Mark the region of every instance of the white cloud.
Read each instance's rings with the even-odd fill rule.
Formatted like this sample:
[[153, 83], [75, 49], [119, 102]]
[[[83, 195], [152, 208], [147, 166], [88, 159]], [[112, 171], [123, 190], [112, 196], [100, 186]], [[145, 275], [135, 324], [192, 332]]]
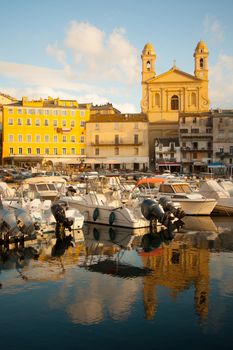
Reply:
[[71, 50], [76, 66], [73, 68], [79, 72], [78, 76], [82, 79], [97, 80], [117, 81], [126, 85], [138, 82], [140, 77], [139, 72], [140, 64], [138, 60], [138, 52], [125, 37], [125, 31], [121, 28], [114, 29], [112, 33], [108, 35], [96, 27], [88, 23], [78, 22], [73, 21], [68, 27], [64, 41], [65, 47]]
[[210, 99], [212, 107], [233, 108], [233, 56], [225, 55], [220, 55], [218, 61], [215, 65], [210, 66], [209, 72], [210, 88], [209, 86], [210, 92]]
[[207, 14], [204, 19], [203, 23], [204, 29], [204, 33], [208, 35], [208, 33], [211, 37], [213, 41], [222, 42], [224, 39], [224, 29], [220, 21], [214, 16]]
[[0, 76], [5, 77], [9, 87], [4, 91], [20, 99], [24, 95], [33, 98], [47, 97], [47, 96], [76, 99], [80, 102], [91, 102], [95, 104], [102, 104], [110, 101], [115, 106], [113, 101], [120, 101], [119, 108], [122, 112], [132, 113], [136, 111], [136, 107], [131, 102], [135, 97], [135, 91], [137, 84], [140, 90], [140, 65], [138, 52], [128, 40], [123, 29], [119, 28], [114, 29], [111, 34], [107, 34], [96, 27], [88, 23], [78, 22], [73, 21], [68, 26], [62, 43], [56, 42], [52, 44], [48, 44], [46, 49], [47, 53], [61, 65], [61, 69], [56, 69], [25, 64], [4, 61], [0, 61]]

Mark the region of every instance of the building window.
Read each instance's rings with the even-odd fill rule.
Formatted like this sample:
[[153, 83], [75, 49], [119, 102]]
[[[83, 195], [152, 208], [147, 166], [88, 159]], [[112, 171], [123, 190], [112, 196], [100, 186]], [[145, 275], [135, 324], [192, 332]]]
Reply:
[[40, 148], [36, 148], [36, 154], [39, 155], [40, 155]]
[[32, 137], [29, 133], [27, 136], [27, 142], [31, 142], [32, 141]]
[[30, 156], [31, 152], [31, 148], [27, 148], [27, 154], [29, 154]]
[[54, 155], [58, 155], [58, 149], [56, 148], [54, 148]]
[[99, 124], [97, 122], [95, 125], [95, 130], [99, 130]]
[[13, 118], [9, 118], [8, 121], [8, 125], [13, 125]]
[[224, 148], [219, 148], [219, 153], [224, 153]]
[[158, 107], [160, 107], [160, 94], [158, 93], [156, 93], [154, 97], [155, 106]]
[[75, 111], [73, 109], [71, 112], [71, 116], [75, 116]]
[[9, 135], [8, 137], [8, 141], [11, 142], [15, 141], [14, 140], [14, 135]]
[[57, 142], [58, 140], [58, 136], [56, 134], [54, 137], [54, 142]]
[[17, 123], [17, 125], [21, 126], [22, 124], [22, 119], [20, 118], [18, 118]]
[[171, 99], [171, 110], [178, 110], [179, 108], [179, 99], [177, 95], [173, 95]]
[[194, 128], [190, 131], [192, 132], [190, 133], [197, 134], [199, 133], [199, 129]]
[[18, 154], [21, 155], [22, 155], [22, 150], [21, 146], [18, 150]]
[[114, 152], [115, 150], [115, 155], [119, 155], [119, 147], [115, 147]]
[[18, 114], [22, 114], [22, 109], [18, 109], [17, 113], [18, 111]]
[[80, 121], [80, 127], [84, 127], [85, 126], [85, 122], [84, 121]]
[[115, 135], [115, 144], [118, 145], [119, 143], [119, 135]]
[[41, 138], [40, 140], [40, 135], [36, 135], [36, 142], [40, 142]]
[[14, 151], [12, 147], [9, 149], [9, 154], [12, 155], [14, 154]]
[[95, 148], [95, 155], [99, 155], [99, 148]]
[[81, 148], [80, 150], [80, 154], [83, 155], [85, 155], [85, 148]]
[[95, 144], [98, 145], [99, 143], [99, 135], [95, 135]]
[[45, 135], [44, 137], [44, 141], [47, 142], [49, 142], [49, 135]]
[[70, 139], [70, 141], [74, 143], [75, 141], [75, 136], [71, 136]]
[[11, 108], [8, 109], [8, 114], [13, 114], [13, 109]]
[[18, 137], [18, 141], [21, 142], [23, 141], [23, 138], [21, 134], [19, 134]]
[[26, 125], [29, 126], [31, 126], [31, 119], [29, 117], [26, 121]]
[[65, 127], [66, 127], [66, 120], [62, 120], [62, 126]]
[[44, 122], [44, 126], [49, 126], [49, 122], [48, 119], [45, 119]]
[[62, 135], [62, 142], [66, 142], [66, 136], [64, 135]]
[[38, 126], [40, 126], [40, 119], [36, 119], [35, 125]]
[[196, 106], [196, 93], [192, 92], [191, 95], [191, 104], [192, 106]]
[[62, 148], [62, 155], [66, 155], [66, 148]]
[[80, 143], [84, 143], [84, 135], [81, 135], [80, 138]]
[[151, 67], [151, 62], [148, 60], [146, 64], [147, 71], [150, 71]]
[[85, 117], [85, 110], [80, 110], [80, 117]]
[[182, 122], [181, 120], [182, 124], [185, 124], [186, 118], [184, 117], [182, 117]]
[[58, 126], [58, 121], [57, 120], [53, 120], [53, 126], [56, 127]]
[[195, 116], [193, 119], [193, 123], [196, 124], [197, 120], [197, 118]]
[[204, 61], [202, 57], [200, 60], [200, 68], [204, 68]]
[[224, 139], [224, 138], [225, 134], [224, 136], [224, 131], [219, 131], [219, 139]]
[[48, 155], [49, 155], [49, 148], [45, 148], [45, 154]]
[[139, 154], [139, 150], [138, 147], [135, 147], [134, 150], [134, 155], [138, 155]]
[[67, 114], [66, 110], [62, 110], [61, 114], [62, 116], [66, 116]]
[[75, 148], [71, 148], [71, 154], [74, 155], [75, 155]]
[[71, 127], [75, 127], [75, 121], [73, 120], [71, 120], [71, 124], [70, 125]]
[[230, 155], [233, 155], [233, 146], [230, 146], [229, 151]]
[[134, 144], [138, 144], [139, 142], [139, 138], [138, 134], [135, 134], [134, 137]]

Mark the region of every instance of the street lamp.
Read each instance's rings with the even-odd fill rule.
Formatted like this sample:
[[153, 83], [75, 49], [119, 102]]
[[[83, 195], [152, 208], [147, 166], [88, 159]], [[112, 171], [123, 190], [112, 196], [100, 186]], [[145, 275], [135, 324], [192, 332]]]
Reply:
[[159, 140], [160, 139], [156, 138], [154, 144], [154, 164], [155, 170], [157, 170], [157, 166], [156, 162], [157, 160], [156, 153], [156, 149], [159, 145]]

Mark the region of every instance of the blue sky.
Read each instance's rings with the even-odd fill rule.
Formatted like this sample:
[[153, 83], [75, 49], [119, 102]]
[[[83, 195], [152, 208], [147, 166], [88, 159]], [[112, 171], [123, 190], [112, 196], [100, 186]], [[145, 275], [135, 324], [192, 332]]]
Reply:
[[32, 98], [47, 97], [74, 98], [81, 102], [92, 102], [96, 104], [111, 102], [123, 112], [133, 112], [140, 111], [141, 88], [141, 52], [146, 42], [151, 42], [154, 46], [157, 55], [156, 70], [158, 75], [171, 68], [174, 59], [181, 70], [193, 74], [194, 68], [193, 54], [198, 41], [203, 38], [210, 51], [209, 61], [210, 97], [212, 107], [233, 108], [233, 6], [230, 0], [214, 1], [206, 0], [191, 2], [180, 0], [174, 1], [140, 0], [85, 0], [42, 0], [38, 1], [20, 0], [1, 1], [1, 8], [0, 91], [18, 98], [25, 96]]

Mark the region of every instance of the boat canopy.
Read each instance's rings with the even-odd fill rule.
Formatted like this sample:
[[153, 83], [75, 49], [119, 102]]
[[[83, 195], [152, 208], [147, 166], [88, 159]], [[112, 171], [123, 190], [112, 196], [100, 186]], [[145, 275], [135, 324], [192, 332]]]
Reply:
[[149, 184], [147, 185], [154, 184], [159, 184], [164, 183], [166, 179], [162, 178], [144, 178], [140, 180], [136, 183], [136, 186], [139, 186], [145, 184]]

